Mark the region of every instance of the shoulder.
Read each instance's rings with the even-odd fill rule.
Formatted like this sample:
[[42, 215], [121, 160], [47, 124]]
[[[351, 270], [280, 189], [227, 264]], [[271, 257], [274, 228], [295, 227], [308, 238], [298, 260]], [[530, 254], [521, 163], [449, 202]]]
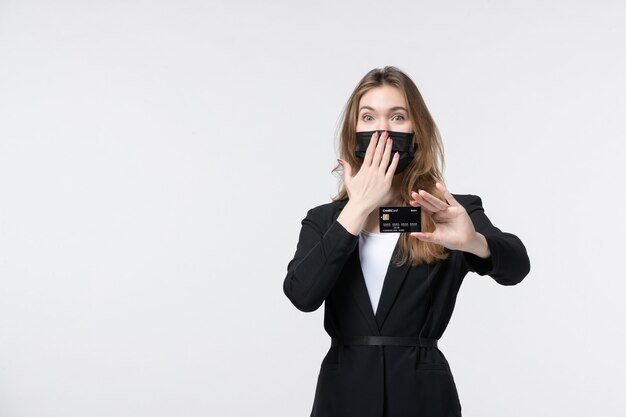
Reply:
[[468, 214], [475, 210], [483, 208], [482, 204], [482, 200], [480, 196], [473, 194], [459, 194], [451, 193], [454, 198], [460, 204], [465, 208]]
[[339, 215], [349, 200], [347, 199], [333, 201], [315, 206], [307, 211], [305, 220], [311, 221], [320, 227], [321, 231], [327, 229]]
[[347, 199], [333, 201], [315, 206], [308, 211], [307, 215], [311, 215], [317, 217], [326, 217], [331, 216], [335, 214], [338, 216], [339, 213], [347, 203], [349, 199], [345, 198]]

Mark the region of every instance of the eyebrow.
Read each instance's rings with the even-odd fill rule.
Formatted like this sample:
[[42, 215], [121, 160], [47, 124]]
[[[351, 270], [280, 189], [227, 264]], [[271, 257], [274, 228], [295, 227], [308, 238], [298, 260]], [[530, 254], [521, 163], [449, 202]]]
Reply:
[[[391, 111], [402, 110], [406, 112], [408, 112], [405, 107], [400, 106], [396, 106], [389, 109]], [[373, 111], [375, 111], [375, 109], [369, 106], [362, 106], [359, 110], [359, 112], [363, 110], [363, 109], [367, 109]]]

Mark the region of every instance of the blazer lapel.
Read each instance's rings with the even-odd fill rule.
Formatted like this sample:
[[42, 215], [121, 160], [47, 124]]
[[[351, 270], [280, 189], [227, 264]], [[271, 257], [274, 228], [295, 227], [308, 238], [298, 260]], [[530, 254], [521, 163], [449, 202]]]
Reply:
[[[407, 263], [400, 267], [394, 266], [391, 260], [388, 266], [376, 312], [374, 312], [372, 306], [361, 265], [359, 253], [359, 245], [358, 243], [352, 257], [352, 271], [357, 274], [352, 282], [350, 290], [366, 319], [371, 330], [375, 331], [374, 335], [379, 335], [400, 288], [406, 277], [411, 263]], [[392, 257], [399, 251], [400, 240], [398, 238]]]
[[[393, 265], [391, 259], [387, 271], [383, 284], [381, 295], [378, 304], [375, 316], [379, 329], [382, 329], [389, 312], [396, 298], [397, 294], [407, 275], [410, 265], [410, 261], [399, 267]], [[399, 237], [393, 252], [392, 259], [394, 258], [399, 251], [400, 243], [400, 239]], [[364, 277], [361, 270], [361, 274], [363, 285], [365, 285]]]
[[364, 279], [360, 263], [358, 245], [351, 257], [351, 269], [354, 278], [350, 280], [349, 292], [351, 294], [366, 320], [368, 328], [370, 329], [371, 335], [380, 335], [380, 332], [378, 324], [374, 314], [369, 295]]
[[[379, 327], [376, 321], [363, 275], [360, 263], [359, 251], [357, 242], [357, 246], [348, 261], [351, 278], [348, 284], [348, 291], [352, 296], [365, 319], [371, 335], [380, 335]], [[337, 200], [338, 210], [335, 212], [334, 219], [336, 219], [341, 211], [347, 203], [348, 199], [343, 200]]]
[[[374, 335], [379, 335], [399, 290], [407, 275], [410, 267], [410, 262], [405, 263], [402, 267], [398, 267], [392, 264], [392, 260], [399, 250], [400, 242], [399, 238], [394, 249], [385, 277], [380, 298], [376, 312], [373, 311], [361, 265], [359, 251], [359, 242], [350, 260], [352, 270], [357, 276], [351, 281], [350, 292], [353, 296], [359, 308], [366, 319], [368, 326]], [[339, 209], [335, 216], [335, 220], [347, 202], [347, 200], [338, 201]]]

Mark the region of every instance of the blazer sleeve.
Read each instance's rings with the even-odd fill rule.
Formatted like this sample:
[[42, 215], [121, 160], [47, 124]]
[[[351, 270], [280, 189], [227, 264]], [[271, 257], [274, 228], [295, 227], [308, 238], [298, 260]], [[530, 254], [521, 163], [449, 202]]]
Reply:
[[501, 231], [498, 227], [494, 226], [486, 215], [479, 196], [474, 195], [467, 207], [467, 211], [473, 223], [475, 230], [485, 236], [491, 255], [487, 258], [482, 258], [469, 252], [463, 252], [465, 264], [469, 270], [483, 276], [488, 275], [501, 285], [515, 285], [523, 280], [530, 270], [530, 263], [526, 248], [520, 239], [514, 234]]
[[335, 219], [327, 230], [320, 229], [320, 223], [317, 219], [315, 210], [311, 208], [301, 223], [301, 228], [295, 254], [292, 260], [288, 263], [287, 272], [283, 285], [283, 291], [295, 307], [304, 312], [312, 312], [319, 308], [333, 288], [339, 275], [358, 242], [358, 236], [351, 234]]

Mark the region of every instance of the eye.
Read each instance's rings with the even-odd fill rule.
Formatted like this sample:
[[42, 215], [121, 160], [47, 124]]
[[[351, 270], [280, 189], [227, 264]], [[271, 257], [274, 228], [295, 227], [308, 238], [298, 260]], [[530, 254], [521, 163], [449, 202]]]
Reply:
[[365, 114], [367, 115], [365, 115], [361, 118], [365, 119], [366, 117], [370, 117], [372, 116]]
[[403, 121], [404, 120], [405, 120], [404, 116], [399, 114], [398, 114], [393, 117], [401, 117]]

